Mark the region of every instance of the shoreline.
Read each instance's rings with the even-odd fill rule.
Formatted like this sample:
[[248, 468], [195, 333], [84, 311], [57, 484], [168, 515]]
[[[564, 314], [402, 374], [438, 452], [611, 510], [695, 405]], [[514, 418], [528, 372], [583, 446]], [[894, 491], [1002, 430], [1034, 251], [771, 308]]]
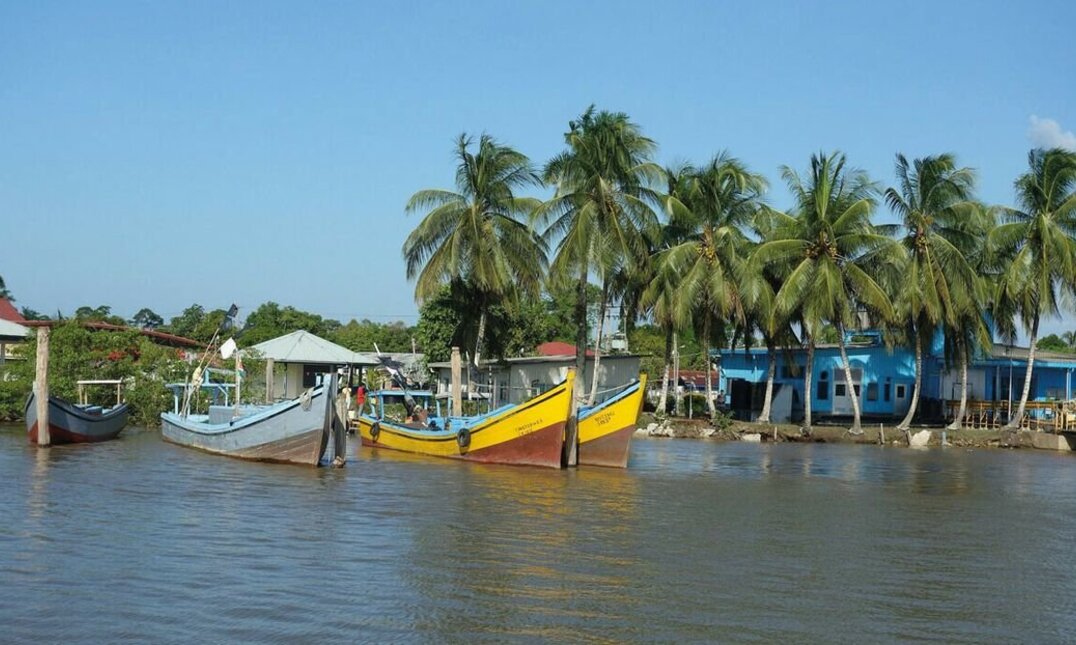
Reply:
[[732, 421], [726, 428], [716, 428], [704, 419], [667, 419], [661, 424], [650, 412], [639, 416], [636, 435], [658, 438], [687, 439], [733, 442], [866, 444], [908, 447], [952, 447], [1000, 449], [1033, 448], [1058, 451], [1073, 450], [1065, 436], [1052, 433], [1026, 430], [1012, 431], [997, 429], [970, 429], [950, 430], [942, 426], [913, 426], [908, 433], [898, 429], [895, 425], [875, 424], [863, 424], [862, 434], [850, 435], [847, 425], [814, 425], [809, 434], [802, 432], [800, 425]]

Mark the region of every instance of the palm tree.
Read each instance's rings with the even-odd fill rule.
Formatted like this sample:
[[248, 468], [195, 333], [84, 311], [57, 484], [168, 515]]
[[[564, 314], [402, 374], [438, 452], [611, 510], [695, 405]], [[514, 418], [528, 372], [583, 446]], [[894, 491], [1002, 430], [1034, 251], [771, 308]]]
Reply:
[[[680, 282], [674, 270], [665, 269], [670, 249], [685, 241], [687, 235], [682, 218], [676, 217], [672, 206], [687, 199], [686, 194], [690, 190], [691, 178], [696, 171], [688, 163], [664, 169], [667, 185], [665, 206], [670, 216], [669, 221], [661, 227], [650, 264], [652, 271], [651, 278], [640, 300], [641, 310], [651, 315], [654, 321], [665, 334], [664, 366], [660, 397], [657, 408], [663, 415], [667, 408], [667, 397], [674, 356], [674, 351], [678, 351], [678, 334], [690, 324], [690, 318], [685, 307], [680, 302], [682, 291]], [[680, 412], [680, 398], [676, 395], [675, 414]], [[673, 384], [674, 391], [679, 384]]]
[[969, 216], [955, 222], [956, 228], [965, 234], [961, 251], [972, 269], [974, 277], [966, 307], [960, 308], [956, 313], [955, 324], [946, 323], [943, 327], [946, 343], [946, 348], [951, 360], [959, 361], [961, 373], [961, 388], [959, 408], [948, 428], [955, 430], [961, 428], [967, 410], [968, 388], [968, 369], [972, 353], [981, 349], [988, 349], [992, 343], [990, 328], [986, 316], [990, 303], [992, 277], [986, 264], [985, 245], [981, 242], [987, 237], [995, 222], [994, 210], [982, 204], [977, 204], [965, 214]]
[[914, 340], [915, 350], [915, 381], [909, 407], [904, 418], [897, 427], [902, 430], [908, 429], [915, 414], [921, 391], [924, 340], [929, 343], [940, 324], [955, 327], [961, 313], [974, 307], [976, 277], [962, 250], [975, 246], [975, 240], [961, 224], [975, 212], [975, 205], [969, 201], [975, 182], [974, 172], [969, 168], [958, 168], [953, 154], [945, 154], [916, 159], [911, 163], [899, 152], [896, 158], [897, 186], [885, 190], [885, 202], [900, 219], [904, 235], [900, 240], [906, 252], [906, 260], [900, 268], [899, 287], [894, 290], [896, 308]]
[[708, 165], [687, 176], [685, 185], [667, 198], [670, 220], [686, 231], [685, 240], [666, 250], [662, 265], [662, 280], [680, 285], [681, 292], [677, 300], [683, 318], [689, 309], [703, 348], [706, 371], [706, 398], [708, 411], [712, 418], [716, 411], [713, 402], [710, 352], [712, 345], [730, 324], [734, 326], [743, 324], [744, 310], [739, 288], [743, 270], [743, 256], [748, 240], [744, 232], [760, 207], [766, 183], [761, 176], [750, 172], [740, 161], [725, 153], [719, 153]]
[[2, 276], [0, 276], [0, 298], [6, 299], [11, 302], [16, 302], [11, 292], [7, 288]]
[[475, 294], [479, 318], [474, 357], [476, 367], [480, 360], [488, 307], [520, 293], [538, 294], [546, 263], [546, 245], [525, 220], [540, 202], [536, 199], [516, 196], [516, 190], [541, 184], [526, 156], [484, 134], [479, 139], [476, 151], [472, 151], [474, 139], [462, 133], [456, 143], [456, 191], [429, 189], [416, 192], [407, 203], [406, 212], [429, 211], [404, 242], [403, 251], [408, 279], [416, 279], [416, 300], [432, 298], [444, 284], [456, 284]]
[[1067, 346], [1071, 349], [1076, 348], [1076, 331], [1070, 331], [1062, 333], [1061, 337]]
[[1015, 184], [1018, 208], [1005, 210], [1006, 222], [993, 229], [987, 239], [992, 253], [1003, 262], [995, 294], [995, 319], [1002, 331], [1010, 336], [1014, 333], [1013, 318], [1018, 317], [1029, 338], [1027, 365], [1019, 406], [1005, 427], [1012, 430], [1020, 426], [1030, 391], [1039, 327], [1042, 316], [1057, 315], [1060, 290], [1071, 292], [1076, 283], [1076, 153], [1058, 149], [1035, 149], [1028, 154], [1029, 170], [1016, 179]]
[[[591, 272], [595, 272], [602, 286], [602, 300], [599, 321], [604, 319], [611, 279], [620, 265], [646, 261], [648, 250], [644, 233], [657, 227], [657, 217], [651, 205], [659, 202], [658, 194], [649, 187], [651, 183], [661, 177], [661, 169], [648, 160], [657, 147], [625, 113], [597, 112], [592, 105], [576, 120], [570, 122], [565, 138], [567, 149], [549, 161], [544, 172], [545, 181], [556, 186], [556, 194], [535, 211], [535, 219], [547, 224], [544, 236], [545, 242], [557, 241], [556, 254], [550, 266], [550, 277], [555, 283], [566, 284], [576, 280], [577, 290], [575, 322], [578, 326], [576, 341], [576, 370], [583, 374], [588, 335], [586, 289]], [[599, 355], [595, 350], [593, 383], [597, 382]]]
[[[893, 263], [894, 247], [891, 239], [877, 230], [870, 221], [875, 204], [875, 188], [863, 171], [846, 168], [846, 157], [840, 153], [811, 155], [809, 175], [805, 179], [787, 166], [781, 170], [795, 201], [794, 215], [774, 214], [778, 221], [772, 239], [764, 242], [754, 254], [754, 262], [764, 266], [770, 263], [790, 263], [792, 267], [775, 298], [775, 306], [780, 315], [800, 320], [804, 328], [808, 349], [808, 366], [805, 383], [805, 399], [811, 398], [810, 379], [815, 340], [824, 320], [836, 325], [847, 390], [852, 403], [854, 417], [851, 432], [861, 433], [861, 415], [858, 397], [852, 384], [851, 366], [847, 356], [845, 330], [861, 305], [887, 319], [892, 318], [892, 306], [887, 295], [871, 275], [877, 263]], [[810, 427], [810, 410], [808, 406], [805, 426]]]

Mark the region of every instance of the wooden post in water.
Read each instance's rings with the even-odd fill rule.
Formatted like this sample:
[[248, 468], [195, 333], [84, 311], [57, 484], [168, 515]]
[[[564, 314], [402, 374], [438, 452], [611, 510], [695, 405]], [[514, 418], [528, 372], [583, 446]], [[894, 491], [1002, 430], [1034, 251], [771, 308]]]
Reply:
[[451, 382], [450, 389], [451, 393], [452, 415], [462, 416], [462, 398], [461, 391], [462, 371], [460, 351], [458, 346], [451, 347]]
[[274, 376], [275, 362], [273, 358], [268, 358], [266, 362], [266, 396], [265, 394], [266, 403], [272, 403], [274, 399]]
[[41, 327], [38, 331], [38, 337], [36, 357], [36, 373], [35, 388], [37, 423], [38, 427], [37, 436], [38, 447], [48, 447], [51, 442], [49, 428], [49, 398], [48, 375], [49, 343], [49, 327]]
[[[573, 389], [569, 392], [570, 400], [569, 416], [565, 428], [564, 446], [562, 452], [562, 461], [565, 466], [578, 466], [578, 413], [579, 403], [586, 394], [583, 375], [577, 373], [573, 382]], [[574, 370], [573, 366], [568, 370]]]

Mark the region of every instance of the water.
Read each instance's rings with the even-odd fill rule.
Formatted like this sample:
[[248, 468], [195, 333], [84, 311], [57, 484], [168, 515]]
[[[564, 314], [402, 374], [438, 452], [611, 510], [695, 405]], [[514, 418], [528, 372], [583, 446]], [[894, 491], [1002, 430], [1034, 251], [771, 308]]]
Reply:
[[953, 642], [1064, 641], [1073, 639], [1076, 573], [1070, 559], [1076, 526], [1076, 457], [1035, 451], [911, 450], [863, 446], [726, 444], [680, 440], [638, 440], [629, 471], [590, 469], [562, 472], [468, 464], [362, 449], [345, 471], [264, 465], [211, 456], [162, 443], [155, 432], [128, 429], [119, 442], [38, 450], [27, 445], [20, 429], [0, 430], [0, 641], [101, 642], [340, 641], [500, 642], [505, 641], [877, 641], [933, 639]]

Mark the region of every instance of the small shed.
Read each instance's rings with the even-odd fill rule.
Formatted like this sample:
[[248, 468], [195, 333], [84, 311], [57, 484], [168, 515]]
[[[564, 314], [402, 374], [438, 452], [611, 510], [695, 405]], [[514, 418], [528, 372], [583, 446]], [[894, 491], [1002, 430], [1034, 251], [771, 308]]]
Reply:
[[277, 365], [284, 365], [283, 369], [274, 369], [272, 388], [275, 397], [288, 399], [298, 397], [304, 389], [318, 385], [325, 374], [342, 367], [351, 367], [357, 370], [380, 364], [376, 359], [353, 351], [304, 330], [300, 330], [257, 344], [248, 349], [257, 352], [259, 358], [270, 359]]

